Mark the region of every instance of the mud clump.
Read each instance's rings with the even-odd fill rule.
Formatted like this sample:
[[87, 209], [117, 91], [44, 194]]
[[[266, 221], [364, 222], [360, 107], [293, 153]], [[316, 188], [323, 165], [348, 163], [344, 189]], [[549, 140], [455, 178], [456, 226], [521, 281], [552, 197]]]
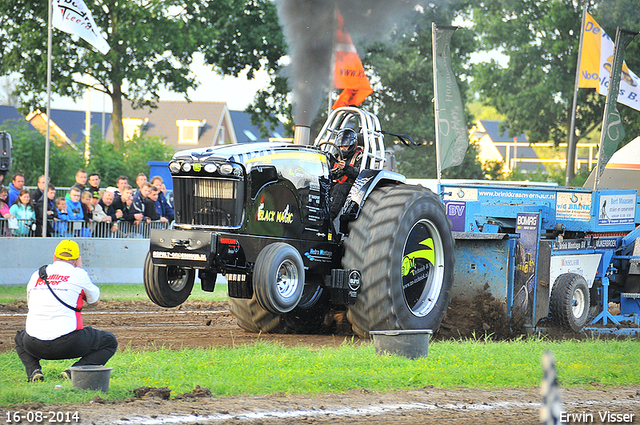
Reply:
[[433, 338], [437, 340], [450, 339], [457, 339], [489, 337], [494, 340], [506, 339], [512, 336], [507, 320], [506, 305], [486, 291], [479, 291], [472, 301], [457, 299], [451, 301], [441, 325], [440, 329]]
[[168, 387], [160, 387], [162, 388], [150, 387], [145, 386], [141, 387], [132, 390], [136, 397], [141, 398], [159, 398], [165, 400], [169, 400], [171, 391]]
[[175, 400], [185, 400], [206, 397], [212, 397], [212, 393], [208, 388], [204, 388], [197, 384], [195, 388], [192, 392], [189, 392], [175, 396]]

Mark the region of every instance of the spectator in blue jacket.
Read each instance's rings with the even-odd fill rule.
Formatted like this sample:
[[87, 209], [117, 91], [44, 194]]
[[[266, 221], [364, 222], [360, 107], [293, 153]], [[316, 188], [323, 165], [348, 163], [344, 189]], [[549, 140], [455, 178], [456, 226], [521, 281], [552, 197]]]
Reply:
[[9, 194], [7, 203], [11, 206], [19, 196], [21, 191], [24, 187], [25, 180], [23, 174], [18, 173], [13, 176], [12, 182], [8, 185]]
[[159, 220], [164, 223], [170, 223], [173, 219], [173, 217], [169, 218], [166, 213], [161, 202], [160, 201], [158, 196], [159, 192], [157, 188], [153, 186], [151, 186], [148, 198], [148, 200], [155, 209], [158, 214], [154, 216], [148, 215], [152, 220]]
[[68, 218], [69, 216], [69, 221], [76, 222], [71, 225], [75, 228], [73, 234], [77, 237], [90, 237], [91, 235], [89, 230], [84, 225], [85, 214], [84, 213], [84, 208], [81, 201], [81, 193], [80, 189], [74, 186], [70, 190], [68, 199], [66, 199]]
[[54, 220], [53, 228], [56, 236], [61, 237], [71, 237], [68, 231], [68, 224], [69, 218], [67, 212], [67, 207], [66, 200], [63, 196], [56, 199], [56, 210], [57, 220]]
[[175, 215], [174, 210], [168, 196], [171, 194], [167, 190], [162, 178], [163, 177], [158, 176], [154, 176], [151, 180], [151, 184], [158, 189], [158, 200], [162, 205], [162, 211], [161, 215], [168, 218], [170, 222], [174, 220]]

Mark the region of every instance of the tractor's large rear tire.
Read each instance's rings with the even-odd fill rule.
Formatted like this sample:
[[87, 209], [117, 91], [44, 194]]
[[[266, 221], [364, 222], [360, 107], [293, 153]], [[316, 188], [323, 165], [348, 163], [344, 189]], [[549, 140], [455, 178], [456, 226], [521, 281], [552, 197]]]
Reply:
[[555, 281], [552, 290], [550, 302], [550, 310], [552, 322], [556, 325], [567, 331], [580, 332], [587, 322], [588, 318], [590, 303], [590, 297], [588, 285], [584, 277], [581, 275], [570, 273], [560, 275]]
[[324, 326], [326, 317], [332, 306], [329, 290], [321, 286], [316, 282], [305, 284], [302, 297], [299, 303], [291, 312], [283, 314], [284, 322], [289, 330], [299, 334], [314, 334], [323, 333], [327, 328]]
[[281, 315], [272, 313], [260, 306], [255, 295], [250, 299], [245, 299], [231, 298], [230, 303], [230, 311], [235, 318], [239, 327], [249, 332], [256, 333], [262, 332], [269, 333], [279, 333], [283, 331], [284, 327], [281, 323]]
[[370, 194], [359, 217], [352, 225], [349, 236], [345, 242], [344, 268], [359, 269], [362, 275], [360, 292], [355, 304], [349, 307], [347, 316], [355, 332], [364, 337], [372, 330], [429, 329], [436, 331], [439, 327], [450, 301], [453, 281], [454, 245], [450, 222], [438, 197], [430, 191], [419, 186], [405, 185], [378, 188]]
[[194, 284], [195, 276], [195, 271], [192, 269], [187, 269], [175, 266], [157, 266], [153, 264], [150, 253], [148, 251], [143, 268], [143, 281], [147, 295], [154, 303], [162, 307], [175, 307], [185, 302], [191, 293]]

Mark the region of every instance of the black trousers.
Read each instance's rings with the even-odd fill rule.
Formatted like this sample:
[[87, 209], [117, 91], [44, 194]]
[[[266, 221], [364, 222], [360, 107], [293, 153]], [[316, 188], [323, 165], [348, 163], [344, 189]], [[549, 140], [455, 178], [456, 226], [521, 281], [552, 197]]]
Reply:
[[90, 327], [86, 327], [62, 336], [53, 340], [40, 340], [27, 334], [25, 330], [18, 331], [15, 337], [16, 350], [18, 355], [25, 367], [28, 378], [35, 370], [41, 368], [40, 359], [53, 360], [80, 358], [73, 366], [88, 365], [105, 365], [110, 358], [115, 354], [118, 344], [115, 336], [111, 332], [97, 330]]
[[332, 220], [336, 218], [339, 214], [345, 203], [353, 183], [345, 182], [341, 183], [335, 184], [332, 188], [330, 192], [330, 215]]

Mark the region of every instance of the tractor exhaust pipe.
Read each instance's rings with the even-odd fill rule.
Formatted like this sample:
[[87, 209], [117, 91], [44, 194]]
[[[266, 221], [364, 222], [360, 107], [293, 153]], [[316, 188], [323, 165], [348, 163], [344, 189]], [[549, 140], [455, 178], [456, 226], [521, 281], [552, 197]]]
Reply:
[[309, 145], [310, 141], [310, 127], [297, 125], [295, 128], [294, 139], [294, 144], [301, 145]]

